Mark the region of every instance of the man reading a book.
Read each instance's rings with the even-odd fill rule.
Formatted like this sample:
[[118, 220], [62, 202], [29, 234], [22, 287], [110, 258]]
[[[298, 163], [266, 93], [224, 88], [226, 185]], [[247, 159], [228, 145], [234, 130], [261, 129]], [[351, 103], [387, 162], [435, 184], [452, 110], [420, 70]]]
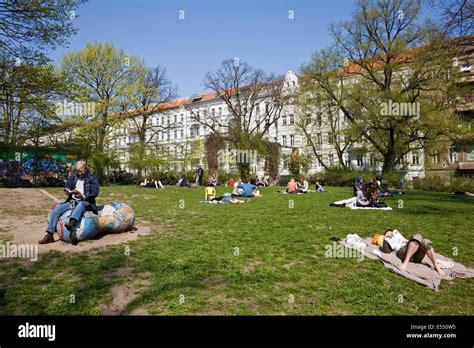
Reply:
[[58, 220], [68, 210], [73, 209], [68, 222], [65, 226], [71, 231], [71, 242], [77, 245], [77, 240], [75, 234], [75, 226], [79, 222], [85, 211], [91, 211], [97, 214], [97, 208], [95, 199], [99, 193], [99, 185], [95, 176], [89, 172], [86, 161], [78, 161], [75, 166], [76, 170], [68, 179], [64, 189], [67, 196], [66, 201], [57, 206], [51, 213], [49, 222], [46, 231], [46, 236], [38, 244], [45, 244], [55, 242], [53, 235], [55, 231]]

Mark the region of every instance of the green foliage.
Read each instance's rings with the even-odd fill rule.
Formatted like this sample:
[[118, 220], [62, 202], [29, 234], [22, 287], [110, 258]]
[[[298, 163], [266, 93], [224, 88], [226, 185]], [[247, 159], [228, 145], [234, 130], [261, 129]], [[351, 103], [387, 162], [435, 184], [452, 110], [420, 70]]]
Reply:
[[67, 43], [67, 38], [76, 33], [77, 29], [74, 28], [73, 22], [77, 17], [75, 10], [78, 6], [87, 1], [83, 0], [63, 0], [59, 1], [2, 1], [0, 7], [0, 23], [8, 23], [8, 25], [2, 25], [2, 29], [0, 32], [0, 49], [3, 55], [8, 55], [20, 59], [20, 63], [24, 60], [28, 61], [43, 62], [47, 59], [45, 54], [48, 50], [53, 49], [60, 45], [65, 46]]
[[120, 168], [117, 169], [113, 170], [112, 170], [110, 174], [108, 176], [107, 180], [110, 184], [119, 185], [136, 185], [140, 182], [137, 176]]
[[[310, 183], [314, 183], [319, 180], [323, 185], [348, 187], [353, 185], [357, 177], [361, 175], [365, 182], [380, 174], [374, 171], [364, 171], [345, 169], [336, 167], [332, 167], [320, 173], [312, 174], [309, 179]], [[392, 187], [398, 187], [399, 180], [404, 177], [404, 173], [390, 172], [392, 173], [382, 174], [382, 180], [388, 180]]]
[[463, 192], [469, 192], [474, 193], [474, 178], [472, 177], [441, 176], [433, 175], [429, 175], [424, 178], [419, 178], [413, 181], [413, 188], [420, 190], [440, 192], [454, 192], [458, 191]]

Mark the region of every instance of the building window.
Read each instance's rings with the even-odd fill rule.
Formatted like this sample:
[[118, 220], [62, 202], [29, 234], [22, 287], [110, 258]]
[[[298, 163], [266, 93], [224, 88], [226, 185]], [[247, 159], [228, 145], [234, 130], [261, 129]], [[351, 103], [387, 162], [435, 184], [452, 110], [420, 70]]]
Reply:
[[449, 150], [449, 158], [451, 163], [459, 161], [458, 160], [457, 152], [455, 146], [451, 146]]
[[419, 156], [418, 152], [413, 152], [412, 155], [412, 164], [415, 165], [419, 165]]
[[211, 111], [211, 115], [214, 117], [216, 114], [215, 108], [212, 108]]
[[290, 146], [295, 146], [295, 137], [294, 135], [290, 135]]
[[292, 114], [290, 114], [290, 118], [289, 116], [290, 120], [289, 122], [292, 126], [294, 123], [294, 115]]
[[317, 133], [316, 136], [316, 145], [320, 147], [322, 146], [322, 133]]
[[335, 164], [334, 163], [334, 154], [329, 154], [328, 156], [330, 166], [331, 165]]
[[170, 138], [170, 133], [171, 132], [167, 131], [167, 139], [169, 142]]
[[177, 139], [178, 138], [177, 134], [177, 130], [174, 130], [174, 139]]
[[435, 154], [431, 156], [432, 162], [434, 164], [438, 164], [440, 161], [440, 156], [439, 154]]
[[465, 150], [464, 148], [466, 155], [466, 161], [470, 162], [474, 162], [474, 145], [466, 145]]
[[180, 137], [183, 138], [184, 138], [184, 131], [182, 128], [180, 131]]
[[184, 116], [182, 113], [180, 117], [181, 119], [181, 123], [184, 123]]
[[328, 141], [330, 144], [334, 144], [335, 142], [335, 136], [334, 132], [329, 132], [328, 135]]
[[287, 137], [288, 136], [284, 135], [282, 137], [282, 145], [285, 146], [287, 145]]
[[179, 116], [175, 115], [174, 116], [174, 122], [176, 125], [177, 121], [177, 117]]
[[287, 124], [287, 119], [286, 115], [283, 115], [282, 118], [282, 126], [286, 126]]
[[259, 114], [260, 112], [260, 106], [258, 102], [255, 106], [256, 108], [256, 113]]
[[319, 112], [318, 111], [316, 118], [317, 125], [320, 127], [322, 126], [322, 114]]
[[270, 107], [268, 102], [266, 102], [265, 105], [265, 113], [267, 113], [268, 115]]
[[357, 158], [357, 166], [359, 166], [359, 167], [363, 166], [363, 157], [359, 156]]
[[219, 107], [218, 110], [218, 116], [222, 116], [222, 107]]
[[370, 156], [370, 166], [375, 166], [376, 164], [375, 156], [372, 154]]
[[199, 136], [199, 125], [193, 125], [190, 130], [191, 130], [191, 137], [198, 136]]

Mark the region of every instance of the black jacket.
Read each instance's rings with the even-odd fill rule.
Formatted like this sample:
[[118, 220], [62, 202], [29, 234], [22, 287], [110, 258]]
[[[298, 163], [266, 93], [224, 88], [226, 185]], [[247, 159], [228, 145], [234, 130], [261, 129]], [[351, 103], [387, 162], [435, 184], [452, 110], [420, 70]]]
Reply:
[[[88, 171], [84, 178], [84, 191], [85, 201], [89, 202], [92, 206], [92, 211], [96, 214], [98, 213], [95, 199], [99, 194], [99, 184], [95, 176]], [[75, 171], [74, 174], [68, 178], [65, 187], [70, 190], [74, 190], [76, 186], [78, 179], [78, 175]], [[67, 202], [71, 201], [73, 195], [69, 195], [66, 201]]]

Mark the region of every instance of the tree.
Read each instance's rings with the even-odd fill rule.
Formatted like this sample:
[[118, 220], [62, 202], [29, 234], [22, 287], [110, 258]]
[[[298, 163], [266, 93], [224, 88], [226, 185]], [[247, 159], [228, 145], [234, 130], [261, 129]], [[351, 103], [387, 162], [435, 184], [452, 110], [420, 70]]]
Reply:
[[0, 63], [0, 78], [2, 82], [0, 86], [0, 117], [3, 136], [2, 143], [6, 145], [22, 145], [25, 141], [30, 139], [37, 144], [44, 131], [56, 123], [58, 119], [55, 113], [55, 102], [64, 91], [64, 84], [59, 74], [52, 65], [42, 65], [27, 63], [17, 65], [13, 60], [3, 59]]
[[438, 11], [441, 17], [443, 27], [442, 28], [444, 34], [453, 37], [460, 37], [474, 33], [474, 2], [467, 0], [429, 0], [429, 4], [434, 10]]
[[[216, 134], [224, 136], [226, 140], [238, 149], [247, 150], [254, 149], [260, 151], [264, 150], [264, 145], [269, 128], [277, 122], [280, 117], [284, 107], [290, 99], [291, 94], [286, 92], [282, 77], [264, 73], [263, 71], [255, 68], [237, 58], [224, 60], [215, 72], [208, 72], [203, 80], [206, 88], [214, 92], [216, 96], [224, 102], [229, 114], [225, 117], [216, 113], [212, 113], [206, 110], [201, 114], [194, 111], [196, 104], [190, 103], [188, 107], [193, 119]], [[249, 163], [237, 163], [241, 177], [247, 177], [249, 172]]]
[[321, 50], [313, 55], [312, 61], [301, 69], [307, 76], [302, 90], [323, 96], [323, 104], [336, 106], [340, 114], [347, 119], [349, 129], [355, 138], [360, 134], [360, 142], [367, 143], [371, 151], [378, 153], [383, 162], [383, 173], [390, 172], [403, 163], [404, 156], [411, 151], [424, 148], [428, 140], [450, 135], [458, 122], [454, 112], [457, 92], [455, 72], [451, 71], [454, 52], [444, 42], [439, 40], [439, 31], [430, 25], [425, 26], [418, 24], [418, 16], [422, 2], [415, 0], [393, 0], [381, 1], [359, 0], [352, 20], [331, 25], [330, 32], [334, 42], [330, 48]]
[[129, 82], [129, 76], [140, 68], [141, 62], [138, 58], [126, 54], [124, 50], [116, 47], [109, 42], [103, 42], [88, 43], [84, 49], [74, 51], [64, 56], [62, 63], [62, 70], [71, 88], [71, 99], [79, 103], [93, 103], [95, 111], [93, 115], [88, 115], [90, 118], [87, 124], [88, 131], [87, 136], [92, 143], [92, 154], [91, 158], [95, 173], [100, 181], [104, 178], [104, 166], [102, 161], [108, 148], [111, 133], [113, 129], [121, 120], [121, 113], [123, 105], [123, 96]]
[[161, 67], [151, 68], [147, 68], [141, 65], [128, 76], [128, 81], [125, 85], [124, 91], [122, 109], [127, 110], [123, 114], [124, 120], [130, 128], [130, 133], [138, 136], [138, 143], [133, 144], [134, 162], [134, 167], [137, 171], [138, 178], [141, 179], [143, 170], [146, 165], [146, 154], [148, 145], [154, 140], [156, 135], [160, 132], [173, 130], [178, 126], [176, 123], [170, 124], [157, 124], [152, 122], [153, 118], [163, 114], [169, 104], [177, 97], [176, 89], [167, 77], [165, 69]]
[[21, 0], [16, 0], [12, 1], [0, 1], [0, 50], [2, 58], [16, 59], [17, 64], [26, 61], [30, 63], [46, 62], [45, 50], [53, 49], [58, 45], [65, 45], [67, 38], [74, 34], [76, 30], [73, 26], [72, 22], [77, 16], [75, 11], [79, 5], [85, 2], [84, 0], [41, 1]]

